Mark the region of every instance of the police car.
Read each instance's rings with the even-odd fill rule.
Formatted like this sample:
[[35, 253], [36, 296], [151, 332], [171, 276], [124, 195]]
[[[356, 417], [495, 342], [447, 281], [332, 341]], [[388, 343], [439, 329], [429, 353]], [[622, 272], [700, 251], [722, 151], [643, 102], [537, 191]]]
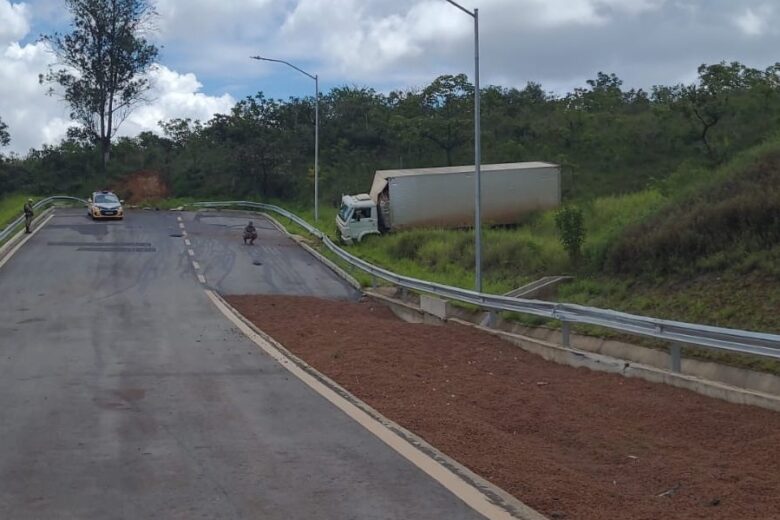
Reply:
[[109, 191], [99, 191], [93, 193], [89, 200], [88, 211], [88, 215], [94, 219], [123, 219], [124, 213], [121, 200], [113, 193]]

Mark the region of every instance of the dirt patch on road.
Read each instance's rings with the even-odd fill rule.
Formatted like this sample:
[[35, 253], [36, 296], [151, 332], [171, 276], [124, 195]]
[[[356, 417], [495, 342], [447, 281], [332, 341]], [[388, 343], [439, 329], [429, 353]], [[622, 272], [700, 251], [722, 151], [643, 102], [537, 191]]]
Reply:
[[160, 172], [149, 170], [144, 170], [133, 173], [124, 178], [113, 190], [117, 193], [129, 204], [138, 204], [144, 202], [158, 201], [167, 198], [169, 194], [169, 189]]
[[235, 296], [227, 298], [239, 311], [303, 359], [391, 419], [410, 429], [438, 448], [553, 519], [778, 519], [780, 498], [780, 414], [756, 408], [731, 404], [668, 386], [549, 363], [496, 338], [464, 326], [415, 325], [400, 321], [386, 308], [373, 302], [349, 303], [297, 297], [265, 296]]

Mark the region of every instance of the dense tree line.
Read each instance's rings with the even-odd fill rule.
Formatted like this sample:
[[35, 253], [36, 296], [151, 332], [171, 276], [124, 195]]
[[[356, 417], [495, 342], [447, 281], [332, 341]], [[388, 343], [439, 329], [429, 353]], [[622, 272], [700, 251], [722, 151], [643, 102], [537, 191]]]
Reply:
[[[577, 199], [636, 190], [667, 176], [682, 165], [711, 168], [780, 129], [780, 63], [760, 71], [735, 62], [700, 66], [697, 81], [689, 85], [657, 86], [648, 91], [623, 88], [621, 80], [613, 74], [600, 73], [585, 86], [563, 96], [546, 92], [540, 84], [530, 83], [523, 89], [489, 86], [482, 91], [483, 162], [542, 160], [563, 164], [565, 196]], [[94, 139], [74, 131], [60, 145], [31, 150], [25, 157], [6, 158], [0, 167], [0, 191], [84, 192], [138, 170], [160, 171], [176, 196], [269, 198], [308, 201], [313, 186], [314, 98], [270, 99], [259, 93], [238, 102], [231, 111], [204, 122], [178, 119], [161, 122], [162, 134], [147, 133], [115, 141], [107, 181], [101, 173], [101, 155]], [[321, 100], [321, 190], [324, 204], [336, 203], [341, 193], [367, 191], [375, 169], [473, 164], [473, 87], [464, 75], [438, 77], [426, 88], [381, 93], [369, 88], [341, 87], [324, 94]]]

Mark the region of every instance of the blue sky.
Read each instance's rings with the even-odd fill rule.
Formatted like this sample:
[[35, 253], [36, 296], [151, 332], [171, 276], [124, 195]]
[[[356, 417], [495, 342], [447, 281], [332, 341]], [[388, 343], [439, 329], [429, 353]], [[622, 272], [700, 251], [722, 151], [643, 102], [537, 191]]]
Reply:
[[[321, 90], [344, 85], [369, 86], [381, 91], [424, 86], [440, 74], [472, 72], [472, 20], [443, 0], [154, 0], [159, 14], [151, 38], [162, 47], [159, 68], [151, 75], [155, 86], [153, 103], [135, 112], [120, 131], [127, 136], [143, 130], [159, 131], [157, 121], [174, 117], [209, 119], [214, 113], [229, 110], [236, 100], [261, 90], [269, 97], [282, 98], [313, 95], [313, 81], [282, 65], [249, 60], [255, 54], [287, 60], [321, 77]], [[464, 0], [465, 7], [481, 9], [482, 82], [520, 88], [528, 81], [540, 82], [546, 90], [561, 94], [582, 85], [600, 71], [616, 73], [629, 88], [694, 81], [698, 64], [735, 60], [762, 68], [780, 60], [780, 5], [771, 0]], [[59, 141], [70, 123], [65, 105], [52, 98], [45, 97], [36, 77], [53, 59], [36, 39], [40, 34], [69, 28], [63, 0], [0, 0], [0, 116], [10, 126], [13, 152], [24, 153], [31, 147]]]

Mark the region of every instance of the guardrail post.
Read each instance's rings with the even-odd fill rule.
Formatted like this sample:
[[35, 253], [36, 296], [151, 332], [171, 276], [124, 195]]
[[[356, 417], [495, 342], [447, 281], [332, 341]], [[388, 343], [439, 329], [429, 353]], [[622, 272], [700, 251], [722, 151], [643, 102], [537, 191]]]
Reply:
[[400, 297], [402, 301], [405, 301], [406, 300], [408, 295], [408, 291], [406, 287], [400, 287]]
[[681, 345], [677, 343], [672, 343], [670, 347], [670, 367], [672, 372], [679, 373], [681, 370]]
[[497, 324], [497, 313], [494, 309], [490, 309], [488, 315], [488, 327], [491, 328], [495, 328]]
[[373, 275], [371, 275], [371, 284], [372, 288], [376, 289], [377, 285], [377, 281], [375, 276]]
[[562, 321], [562, 343], [565, 348], [570, 348], [570, 324], [566, 321]]

